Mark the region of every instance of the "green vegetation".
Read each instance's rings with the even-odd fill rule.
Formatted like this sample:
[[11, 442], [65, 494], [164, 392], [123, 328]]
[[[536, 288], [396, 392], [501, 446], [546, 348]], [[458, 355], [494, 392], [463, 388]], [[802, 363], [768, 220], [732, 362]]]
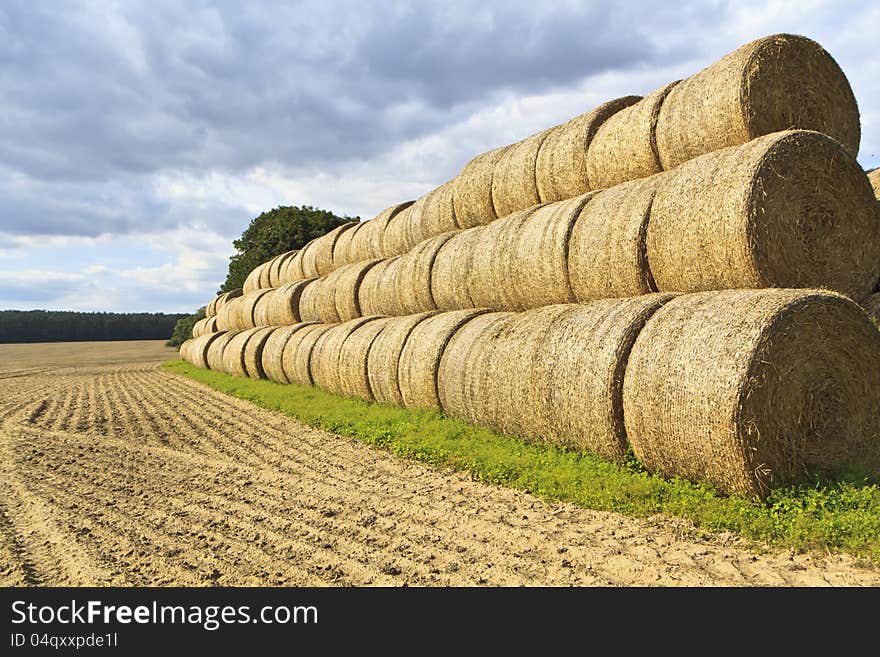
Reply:
[[179, 347], [183, 342], [192, 337], [192, 330], [195, 323], [206, 317], [206, 307], [202, 306], [196, 313], [182, 317], [175, 324], [171, 337], [165, 344], [170, 347]]
[[24, 311], [18, 310], [2, 310], [0, 314], [0, 343], [29, 343], [44, 342], [166, 339], [179, 319], [186, 315], [181, 314], [81, 312], [37, 310]]
[[688, 520], [704, 531], [733, 531], [744, 537], [794, 549], [842, 550], [880, 562], [880, 487], [855, 477], [777, 490], [765, 501], [716, 495], [711, 488], [677, 479], [669, 480], [646, 473], [633, 458], [626, 466], [615, 465], [592, 455], [503, 436], [432, 411], [400, 409], [337, 396], [315, 388], [233, 377], [176, 361], [166, 364], [167, 369], [268, 409], [282, 412], [310, 425], [387, 449], [396, 455], [469, 472], [475, 479], [525, 490], [548, 500], [571, 502], [587, 508], [619, 512], [633, 516], [668, 515]]
[[328, 232], [339, 225], [359, 218], [340, 217], [328, 211], [318, 209], [308, 206], [281, 206], [272, 210], [264, 212], [252, 220], [239, 239], [233, 242], [236, 252], [230, 259], [228, 276], [219, 291], [224, 292], [242, 287], [246, 277], [255, 267], [277, 255], [295, 249], [300, 249], [308, 242]]

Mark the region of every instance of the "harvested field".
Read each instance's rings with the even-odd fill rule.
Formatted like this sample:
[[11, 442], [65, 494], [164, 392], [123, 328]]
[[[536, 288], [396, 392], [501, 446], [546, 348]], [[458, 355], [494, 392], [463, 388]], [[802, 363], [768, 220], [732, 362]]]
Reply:
[[175, 354], [158, 342], [0, 345], [0, 585], [506, 585], [880, 585], [880, 570], [858, 567], [852, 557], [750, 552], [728, 535], [709, 540], [696, 538], [686, 525], [663, 518], [636, 521], [613, 513], [589, 511], [567, 504], [552, 505], [520, 492], [476, 482], [464, 475], [438, 471], [304, 425], [164, 371], [157, 364]]

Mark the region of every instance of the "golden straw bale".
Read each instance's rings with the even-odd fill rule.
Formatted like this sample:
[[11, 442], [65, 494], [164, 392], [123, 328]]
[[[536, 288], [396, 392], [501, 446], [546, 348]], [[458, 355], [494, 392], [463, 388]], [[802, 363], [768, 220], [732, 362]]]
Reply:
[[300, 330], [292, 334], [283, 348], [282, 357], [282, 367], [284, 376], [289, 382], [304, 385], [312, 385], [313, 381], [311, 373], [311, 353], [318, 338], [332, 326], [316, 323], [310, 323]]
[[306, 276], [303, 271], [302, 264], [305, 247], [295, 252], [293, 256], [286, 260], [282, 266], [279, 276], [281, 284], [297, 281], [310, 278]]
[[257, 332], [263, 330], [256, 328], [249, 328], [249, 329], [238, 331], [225, 346], [223, 350], [223, 371], [228, 374], [235, 376], [245, 377], [248, 375], [246, 367], [245, 356], [245, 351], [248, 340]]
[[368, 359], [369, 353], [375, 341], [387, 325], [391, 318], [383, 317], [376, 317], [354, 329], [344, 341], [339, 352], [338, 367], [338, 377], [341, 394], [370, 401], [374, 400], [371, 390], [368, 375]]
[[862, 306], [870, 318], [880, 327], [880, 293], [875, 293], [868, 297], [862, 302]]
[[760, 136], [787, 129], [807, 129], [822, 132], [838, 140], [853, 157], [857, 156], [861, 133], [858, 107], [850, 85], [837, 63], [819, 44], [805, 37], [787, 34], [778, 34], [755, 40], [726, 55], [709, 67], [685, 80], [672, 89], [662, 104], [656, 127], [656, 141], [663, 170], [669, 170], [694, 157], [727, 147], [745, 143]]
[[277, 290], [274, 288], [270, 288], [255, 302], [253, 311], [254, 321], [254, 327], [260, 327], [271, 326], [272, 324], [270, 317], [270, 313], [271, 307], [274, 302]]
[[283, 284], [274, 291], [268, 313], [268, 324], [274, 326], [287, 326], [301, 322], [300, 311], [300, 301], [303, 291], [310, 282], [316, 279], [306, 279]]
[[411, 332], [419, 323], [436, 314], [434, 311], [415, 315], [391, 317], [373, 343], [368, 353], [367, 366], [368, 379], [371, 392], [376, 402], [400, 406], [404, 406], [399, 385], [398, 368], [401, 354]]
[[284, 370], [283, 357], [285, 348], [290, 339], [298, 332], [309, 326], [314, 326], [314, 323], [297, 323], [276, 328], [267, 339], [262, 351], [262, 368], [267, 378], [278, 383], [290, 383]]
[[332, 326], [316, 340], [310, 356], [310, 371], [313, 384], [323, 389], [336, 394], [343, 394], [343, 383], [341, 379], [340, 362], [340, 356], [343, 344], [356, 329], [376, 318], [359, 317], [352, 320]]
[[224, 371], [223, 356], [226, 346], [230, 340], [234, 337], [237, 331], [221, 331], [217, 338], [211, 341], [208, 347], [205, 358], [208, 369], [218, 371]]
[[411, 242], [410, 217], [413, 205], [408, 205], [390, 218], [382, 236], [382, 254], [385, 258], [404, 254], [416, 244]]
[[301, 321], [308, 322], [321, 322], [322, 313], [320, 308], [325, 301], [325, 296], [323, 290], [323, 284], [326, 278], [316, 278], [309, 281], [303, 288], [300, 295], [299, 310], [299, 314]]
[[591, 190], [604, 189], [628, 181], [649, 176], [662, 171], [655, 138], [655, 130], [661, 106], [667, 95], [679, 81], [675, 81], [662, 87], [640, 101], [616, 113], [601, 125], [589, 145], [586, 159], [588, 180]]
[[495, 215], [499, 218], [535, 205], [541, 202], [538, 192], [536, 178], [536, 162], [539, 150], [544, 140], [553, 129], [548, 129], [527, 138], [513, 145], [503, 153], [495, 165], [492, 178], [492, 199]]
[[246, 375], [252, 378], [256, 378], [263, 379], [267, 378], [262, 366], [262, 353], [265, 345], [270, 336], [276, 329], [276, 327], [262, 327], [256, 329], [245, 345], [244, 356], [244, 367]]
[[763, 496], [772, 487], [803, 482], [809, 473], [828, 475], [850, 468], [877, 475], [880, 467], [880, 335], [859, 306], [841, 295], [815, 290], [731, 290], [684, 295], [666, 304], [648, 321], [631, 351], [623, 388], [627, 435], [635, 454], [649, 471], [710, 483], [723, 493]]
[[492, 183], [495, 166], [510, 146], [504, 146], [479, 155], [469, 162], [453, 181], [453, 202], [456, 221], [461, 228], [469, 228], [487, 224], [498, 218], [492, 202]]
[[559, 201], [574, 197], [596, 188], [588, 178], [587, 163], [588, 149], [598, 129], [612, 116], [639, 101], [641, 96], [626, 96], [605, 103], [553, 129], [543, 142], [538, 153], [536, 164], [536, 184], [541, 202]]
[[432, 294], [432, 276], [434, 260], [438, 251], [455, 233], [449, 232], [421, 242], [409, 252], [401, 256], [395, 276], [396, 290], [396, 296], [400, 306], [401, 314], [413, 314], [436, 309]]
[[468, 291], [468, 273], [471, 269], [482, 226], [456, 232], [440, 247], [435, 256], [431, 274], [431, 291], [435, 306], [441, 310], [455, 310], [475, 307]]

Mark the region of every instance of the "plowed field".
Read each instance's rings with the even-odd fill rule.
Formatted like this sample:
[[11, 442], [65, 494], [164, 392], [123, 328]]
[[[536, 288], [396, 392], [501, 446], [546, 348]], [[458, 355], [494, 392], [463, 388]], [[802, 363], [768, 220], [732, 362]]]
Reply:
[[0, 345], [0, 585], [766, 585], [880, 585], [880, 570], [859, 566], [848, 556], [819, 557], [748, 549], [731, 535], [702, 540], [685, 524], [663, 519], [646, 521], [564, 505], [550, 505], [527, 494], [475, 482], [462, 475], [403, 461], [352, 440], [322, 432], [162, 370], [159, 363], [177, 355], [157, 342]]

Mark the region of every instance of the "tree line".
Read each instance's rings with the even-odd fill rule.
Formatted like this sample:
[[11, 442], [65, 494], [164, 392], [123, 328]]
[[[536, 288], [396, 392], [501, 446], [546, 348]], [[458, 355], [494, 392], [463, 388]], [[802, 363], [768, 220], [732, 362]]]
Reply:
[[167, 339], [172, 332], [177, 321], [186, 316], [185, 314], [84, 312], [33, 310], [29, 311], [3, 310], [0, 314], [0, 343], [124, 340], [142, 340]]

